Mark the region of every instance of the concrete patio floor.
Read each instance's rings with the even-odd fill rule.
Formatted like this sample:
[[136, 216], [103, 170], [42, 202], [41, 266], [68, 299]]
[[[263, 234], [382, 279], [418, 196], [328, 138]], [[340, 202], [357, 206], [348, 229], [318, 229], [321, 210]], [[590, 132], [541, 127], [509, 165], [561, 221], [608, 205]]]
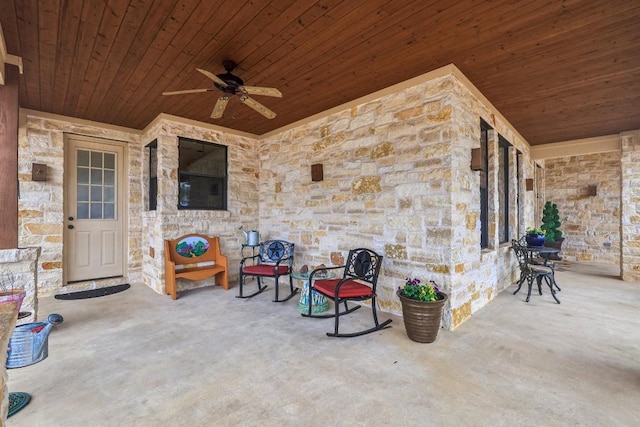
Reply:
[[[39, 319], [55, 312], [64, 315], [65, 323], [54, 328], [49, 339], [49, 358], [33, 366], [8, 370], [8, 390], [31, 393], [31, 403], [7, 421], [9, 426], [380, 426], [640, 426], [640, 283], [617, 280], [617, 268], [592, 264], [574, 264], [557, 272], [562, 304], [556, 305], [547, 289], [525, 304], [526, 289], [512, 296], [513, 285], [454, 331], [442, 331], [434, 344], [418, 344], [407, 339], [401, 318], [382, 313], [381, 320], [393, 317], [392, 329], [348, 340], [325, 337], [334, 321], [301, 318], [296, 309], [297, 298], [282, 304], [272, 303], [273, 289], [248, 300], [235, 299], [237, 288], [226, 291], [217, 286], [180, 293], [176, 302], [139, 284], [120, 294], [85, 300], [63, 301], [52, 298], [40, 299]], [[342, 322], [346, 331], [371, 321], [369, 309], [363, 308]]]

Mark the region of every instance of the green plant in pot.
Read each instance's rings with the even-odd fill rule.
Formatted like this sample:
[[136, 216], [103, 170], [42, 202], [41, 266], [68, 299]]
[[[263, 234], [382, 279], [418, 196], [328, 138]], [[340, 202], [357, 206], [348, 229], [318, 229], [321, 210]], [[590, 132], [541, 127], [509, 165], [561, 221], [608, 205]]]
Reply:
[[397, 293], [402, 305], [403, 318], [407, 335], [411, 340], [422, 343], [430, 343], [435, 341], [440, 327], [443, 307], [449, 297], [441, 291], [435, 281], [430, 281], [423, 284], [419, 278], [406, 278], [404, 287], [399, 287]]
[[[542, 224], [541, 228], [545, 231], [545, 246], [555, 248], [559, 250], [561, 249], [562, 242], [564, 241], [563, 233], [560, 229], [561, 223], [557, 204], [547, 201], [544, 206], [543, 211]], [[555, 257], [549, 259], [561, 259], [556, 254]]]
[[545, 231], [541, 228], [532, 228], [530, 227], [526, 229], [526, 241], [528, 246], [543, 246], [545, 241]]

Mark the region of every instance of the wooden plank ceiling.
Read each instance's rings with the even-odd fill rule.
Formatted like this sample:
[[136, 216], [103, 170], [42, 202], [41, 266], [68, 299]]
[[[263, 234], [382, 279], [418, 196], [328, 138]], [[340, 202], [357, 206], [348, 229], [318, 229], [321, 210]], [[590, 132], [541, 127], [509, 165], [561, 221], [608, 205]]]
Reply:
[[[163, 112], [259, 135], [453, 62], [522, 134], [533, 145], [616, 133], [640, 128], [640, 2], [627, 0], [552, 1], [342, 0], [3, 0], [0, 15], [8, 52], [23, 57], [24, 73], [20, 80], [20, 103], [21, 107], [140, 129]], [[278, 114], [270, 121], [232, 97], [222, 119], [209, 118], [219, 91], [162, 97], [162, 91], [212, 87], [212, 81], [195, 70], [199, 67], [219, 75], [225, 58], [239, 63], [235, 72], [247, 85], [277, 87], [284, 98], [253, 97]]]

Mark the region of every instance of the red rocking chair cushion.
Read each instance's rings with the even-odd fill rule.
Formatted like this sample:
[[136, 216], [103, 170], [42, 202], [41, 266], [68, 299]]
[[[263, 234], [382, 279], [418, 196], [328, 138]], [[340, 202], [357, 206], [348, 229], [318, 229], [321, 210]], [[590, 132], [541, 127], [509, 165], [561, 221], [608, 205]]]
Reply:
[[[342, 284], [339, 290], [338, 298], [358, 298], [372, 295], [372, 288], [354, 280], [348, 280]], [[330, 297], [334, 298], [335, 296], [336, 288], [341, 279], [330, 279], [328, 280], [315, 280], [313, 284], [314, 289]]]
[[[257, 264], [259, 265], [248, 266], [244, 267], [243, 272], [245, 274], [251, 275], [270, 276], [275, 276], [276, 272], [276, 266], [267, 264]], [[289, 269], [287, 265], [280, 265], [277, 269], [277, 274], [280, 275], [289, 274]]]

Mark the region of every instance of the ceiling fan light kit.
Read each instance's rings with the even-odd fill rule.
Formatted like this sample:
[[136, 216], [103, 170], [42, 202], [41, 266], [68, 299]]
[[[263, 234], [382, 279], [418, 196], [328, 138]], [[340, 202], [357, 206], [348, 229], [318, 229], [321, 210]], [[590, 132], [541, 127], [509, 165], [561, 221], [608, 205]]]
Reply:
[[198, 68], [195, 69], [214, 81], [214, 88], [196, 89], [163, 92], [163, 95], [174, 95], [207, 92], [217, 90], [223, 93], [217, 100], [210, 117], [216, 119], [223, 117], [224, 112], [231, 97], [237, 96], [240, 102], [248, 106], [265, 117], [271, 119], [276, 118], [276, 113], [252, 98], [248, 95], [253, 95], [277, 97], [282, 97], [282, 93], [278, 89], [274, 88], [253, 86], [244, 86], [244, 81], [239, 77], [232, 74], [236, 66], [235, 62], [226, 59], [223, 63], [226, 73], [216, 75], [209, 71]]

